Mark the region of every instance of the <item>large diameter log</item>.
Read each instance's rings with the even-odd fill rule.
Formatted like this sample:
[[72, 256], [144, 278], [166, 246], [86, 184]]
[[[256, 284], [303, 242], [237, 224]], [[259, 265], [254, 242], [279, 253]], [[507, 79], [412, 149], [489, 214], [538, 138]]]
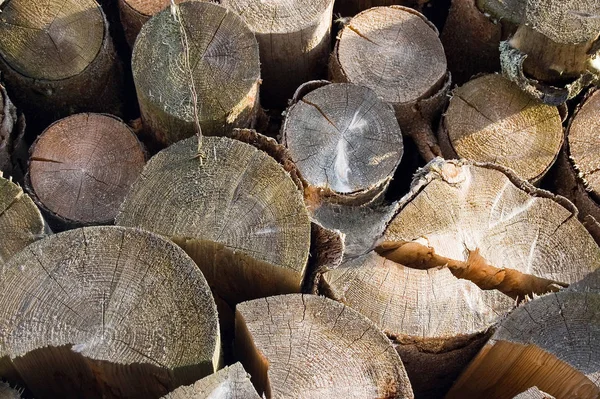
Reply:
[[132, 55], [132, 69], [143, 122], [158, 142], [167, 145], [198, 133], [198, 123], [204, 135], [223, 135], [235, 127], [247, 127], [253, 124], [258, 107], [258, 89], [260, 77], [258, 44], [254, 35], [238, 15], [219, 5], [207, 2], [191, 1], [176, 6], [176, 14], [169, 8], [157, 14], [144, 25], [138, 36]]
[[439, 140], [443, 155], [448, 159], [465, 158], [480, 162], [492, 162], [510, 168], [520, 177], [533, 183], [538, 183], [554, 163], [561, 149], [564, 137], [561, 119], [557, 108], [533, 99], [519, 89], [517, 85], [498, 74], [479, 76], [454, 90], [447, 109], [443, 117], [439, 132]]
[[[574, 203], [579, 211], [579, 217], [583, 221], [590, 216], [600, 222], [600, 168], [600, 157], [598, 150], [600, 139], [597, 133], [600, 126], [598, 119], [600, 115], [600, 91], [591, 91], [570, 121], [567, 133], [566, 144], [557, 162], [557, 173], [554, 184], [557, 193], [566, 197]], [[600, 244], [600, 233], [590, 230]]]
[[204, 157], [197, 156], [197, 139], [193, 137], [175, 144], [160, 152], [149, 161], [143, 171], [142, 176], [132, 187], [116, 219], [117, 224], [140, 227], [169, 237], [185, 249], [201, 268], [210, 284], [221, 297], [231, 303], [246, 299], [281, 293], [299, 292], [305, 274], [310, 244], [310, 223], [301, 192], [287, 173], [276, 161], [265, 153], [249, 145], [233, 139], [220, 137], [205, 137], [203, 141]]
[[[138, 34], [142, 27], [151, 17], [164, 9], [171, 4], [171, 0], [118, 0], [119, 15], [124, 32], [126, 40], [129, 46], [133, 48]], [[178, 4], [185, 0], [175, 0], [173, 3]]]
[[216, 307], [205, 279], [193, 261], [176, 245], [154, 234], [140, 230], [112, 226], [82, 228], [50, 236], [32, 244], [15, 256], [0, 271], [0, 303], [3, 337], [0, 343], [0, 375], [5, 377], [17, 374], [36, 398], [101, 398], [105, 397], [158, 398], [181, 385], [188, 384], [216, 371], [220, 366], [220, 341]]
[[413, 393], [402, 363], [387, 337], [363, 316], [339, 303], [326, 298], [313, 295], [291, 294], [249, 301], [239, 304], [236, 309], [236, 341], [240, 359], [252, 376], [252, 380], [260, 394], [264, 393], [269, 398], [413, 398]]
[[424, 16], [412, 9], [399, 6], [375, 7], [360, 13], [349, 21], [340, 34], [329, 64], [330, 79], [336, 82], [348, 82], [368, 87], [386, 102], [392, 105], [404, 134], [413, 137], [421, 154], [427, 161], [441, 154], [434, 135], [431, 129], [431, 125], [441, 112], [446, 100], [446, 92], [449, 87], [449, 78], [444, 50], [438, 36], [438, 31]]
[[182, 386], [171, 393], [163, 397], [163, 399], [204, 399], [208, 398], [221, 399], [260, 399], [255, 389], [250, 380], [249, 376], [243, 367], [241, 363], [237, 362], [231, 366], [223, 368], [215, 373], [200, 380], [189, 386]]
[[600, 396], [600, 350], [597, 343], [600, 338], [600, 295], [596, 293], [580, 293], [567, 290], [536, 299], [513, 311], [503, 320], [495, 333], [454, 385], [447, 398], [479, 397], [510, 398], [533, 385], [557, 398], [571, 398], [592, 399]]
[[39, 210], [32, 200], [20, 187], [9, 180], [2, 178], [0, 173], [0, 238], [0, 266], [6, 262], [14, 255], [34, 241], [42, 237], [47, 231], [44, 220]]
[[554, 290], [581, 280], [600, 267], [600, 249], [577, 219], [575, 207], [565, 200], [538, 189], [494, 167], [461, 162], [436, 160], [418, 174], [411, 191], [399, 205], [399, 211], [389, 224], [376, 251], [343, 264], [323, 275], [321, 291], [361, 312], [397, 341], [401, 355], [408, 352], [413, 358], [405, 364], [409, 376], [416, 376], [419, 382], [413, 381], [415, 392], [426, 397], [436, 397], [448, 389], [453, 380], [482, 344], [482, 335], [515, 306], [515, 301]]
[[106, 112], [121, 115], [122, 105], [120, 95], [123, 82], [122, 67], [116, 56], [105, 15], [96, 1], [92, 0], [9, 0], [0, 4], [0, 70], [7, 86], [17, 106], [22, 110], [40, 131], [51, 122], [76, 112]]
[[268, 107], [284, 108], [298, 86], [304, 82], [325, 77], [327, 72], [326, 65], [331, 45], [330, 34], [334, 0], [304, 0], [291, 2], [282, 0], [269, 1], [253, 0], [225, 0], [221, 3], [240, 15], [243, 20], [255, 34], [259, 43], [261, 67], [263, 82], [261, 89], [261, 103]]
[[18, 112], [8, 96], [5, 87], [0, 82], [0, 170], [5, 177], [11, 177], [16, 181], [22, 181], [26, 169], [27, 147], [24, 139], [25, 127], [25, 119], [22, 113]]
[[376, 93], [368, 88], [346, 83], [339, 84], [333, 83], [316, 89], [301, 97], [287, 110], [282, 130], [282, 141], [286, 146], [302, 175], [312, 186], [331, 189], [339, 193], [346, 194], [377, 189], [388, 184], [402, 158], [403, 150], [402, 135], [397, 121], [391, 108], [377, 97]]
[[77, 114], [60, 120], [48, 127], [32, 146], [27, 182], [29, 190], [37, 204], [44, 210], [54, 230], [97, 224], [109, 224], [113, 222], [119, 208], [131, 186], [140, 174], [145, 162], [145, 153], [141, 144], [131, 129], [117, 118], [102, 114]]

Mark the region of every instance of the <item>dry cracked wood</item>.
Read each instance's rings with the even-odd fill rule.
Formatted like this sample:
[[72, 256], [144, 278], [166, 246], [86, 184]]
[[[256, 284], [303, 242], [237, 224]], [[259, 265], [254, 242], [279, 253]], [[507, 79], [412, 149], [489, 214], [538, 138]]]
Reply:
[[[600, 139], [597, 133], [600, 126], [599, 118], [600, 112], [600, 91], [592, 91], [575, 113], [570, 122], [567, 134], [566, 144], [557, 162], [557, 173], [554, 184], [557, 193], [566, 197], [574, 203], [580, 212], [579, 217], [583, 221], [590, 216], [600, 222], [600, 157], [598, 150]], [[600, 244], [600, 234], [590, 229], [590, 230]]]
[[393, 106], [403, 133], [412, 137], [417, 145], [421, 154], [427, 161], [441, 154], [431, 127], [433, 120], [439, 116], [445, 104], [447, 91], [450, 84], [445, 55], [437, 30], [424, 16], [412, 9], [399, 6], [375, 7], [360, 13], [349, 21], [340, 34], [330, 60], [330, 79], [336, 82], [348, 82], [368, 87], [387, 103]]
[[24, 139], [25, 127], [25, 119], [22, 113], [18, 112], [8, 96], [6, 90], [0, 82], [0, 170], [5, 177], [12, 177], [13, 180], [21, 182], [25, 173], [26, 165], [26, 160], [28, 156], [26, 144]]
[[260, 393], [265, 393], [267, 398], [413, 398], [412, 390], [402, 363], [387, 337], [362, 315], [341, 304], [326, 298], [313, 295], [292, 294], [253, 300], [239, 304], [236, 310], [236, 340], [241, 360], [252, 376], [252, 380]]
[[517, 85], [497, 73], [478, 77], [454, 90], [440, 127], [439, 139], [442, 152], [447, 159], [465, 158], [480, 162], [493, 162], [512, 169], [518, 176], [533, 183], [538, 183], [554, 163], [562, 146], [564, 136], [561, 119], [558, 109], [531, 98], [519, 89]]
[[301, 192], [287, 173], [276, 161], [265, 153], [247, 144], [228, 138], [204, 137], [205, 158], [197, 158], [197, 139], [193, 137], [175, 144], [160, 152], [148, 162], [139, 180], [134, 184], [117, 217], [117, 224], [140, 227], [169, 237], [185, 249], [201, 268], [210, 284], [224, 300], [231, 302], [279, 293], [299, 292], [306, 270], [310, 241], [310, 223]]
[[392, 109], [377, 97], [376, 93], [368, 88], [346, 83], [334, 83], [322, 86], [301, 97], [287, 110], [282, 130], [282, 141], [289, 151], [303, 177], [313, 186], [327, 188], [343, 194], [380, 189], [389, 183], [402, 157], [403, 147], [401, 131]]
[[255, 34], [259, 44], [262, 81], [261, 90], [261, 102], [265, 107], [285, 108], [296, 88], [304, 82], [325, 77], [327, 71], [326, 66], [331, 44], [330, 34], [334, 0], [274, 0], [270, 1], [254, 0], [223, 0], [222, 4], [240, 15], [242, 19]]
[[51, 122], [76, 112], [106, 112], [119, 114], [121, 110], [122, 68], [116, 57], [104, 14], [95, 0], [7, 0], [0, 5], [0, 70], [16, 105], [28, 116], [28, 121], [43, 129]]
[[132, 69], [143, 122], [159, 143], [167, 145], [197, 133], [197, 122], [201, 127], [202, 133], [208, 135], [221, 135], [236, 127], [249, 127], [254, 121], [258, 107], [258, 90], [260, 74], [258, 44], [254, 35], [237, 14], [217, 4], [198, 1], [189, 1], [176, 6], [177, 12], [173, 13], [171, 8], [161, 11], [145, 24], [139, 34], [132, 54]]
[[598, 46], [600, 27], [600, 7], [596, 0], [576, 0], [566, 2], [562, 0], [530, 0], [524, 1], [478, 0], [478, 6], [485, 13], [498, 20], [509, 22], [518, 25], [516, 32], [508, 41], [502, 42], [500, 48], [501, 54], [500, 58], [503, 71], [509, 78], [517, 83], [523, 90], [549, 104], [558, 105], [575, 96], [585, 87], [597, 80], [600, 69]]
[[495, 333], [454, 385], [447, 398], [480, 397], [509, 398], [533, 386], [558, 398], [573, 398], [592, 399], [600, 396], [600, 349], [597, 342], [600, 337], [600, 295], [596, 293], [581, 293], [567, 290], [538, 298], [514, 310], [503, 320]]
[[513, 399], [555, 399], [554, 397], [546, 393], [541, 391], [536, 387], [531, 387], [525, 391], [513, 397]]
[[0, 238], [0, 265], [4, 264], [13, 256], [35, 240], [42, 238], [46, 231], [44, 220], [38, 208], [27, 194], [25, 194], [21, 188], [9, 180], [2, 178], [0, 173]]
[[189, 386], [182, 386], [171, 393], [163, 397], [163, 399], [260, 399], [255, 389], [250, 380], [249, 376], [241, 364], [238, 362], [230, 366], [226, 367], [209, 376], [202, 379]]
[[[118, 0], [119, 14], [127, 42], [131, 48], [133, 48], [136, 38], [143, 25], [154, 15], [161, 11], [171, 4], [171, 0]], [[185, 0], [174, 0], [175, 4], [178, 4]]]
[[145, 153], [141, 144], [131, 129], [117, 118], [102, 114], [76, 114], [55, 123], [46, 129], [32, 147], [27, 181], [29, 190], [37, 204], [45, 210], [55, 230], [86, 225], [112, 223], [128, 191], [141, 172], [145, 162]]
[[118, 397], [157, 398], [183, 384], [188, 384], [216, 371], [220, 365], [220, 341], [216, 307], [205, 279], [193, 261], [176, 245], [154, 234], [140, 230], [113, 226], [109, 227], [87, 227], [53, 235], [32, 244], [15, 256], [1, 268], [0, 289], [1, 328], [0, 343], [0, 375], [12, 382], [22, 382], [37, 398]]
[[[372, 252], [323, 275], [322, 292], [363, 313], [398, 341], [401, 354], [410, 346], [417, 346], [423, 354], [452, 353], [445, 361], [417, 361], [405, 365], [410, 376], [425, 377], [419, 385], [413, 383], [416, 393], [446, 388], [467, 361], [468, 357], [456, 362], [452, 356], [463, 356], [463, 349], [473, 355], [473, 342], [482, 346], [481, 335], [515, 306], [515, 300], [493, 288], [500, 288], [515, 298], [530, 292], [520, 282], [541, 281], [545, 283], [538, 291], [554, 290], [565, 284], [574, 283], [600, 267], [600, 249], [575, 216], [575, 209], [571, 204], [507, 175], [495, 167], [452, 161], [436, 160], [418, 174], [411, 193], [400, 204], [398, 213], [390, 223], [378, 251], [391, 260]], [[433, 385], [432, 378], [441, 378], [437, 386]], [[394, 263], [394, 259], [405, 262], [405, 265]], [[460, 273], [466, 269], [470, 277]], [[431, 367], [426, 374], [423, 367]], [[522, 280], [511, 280], [514, 275]]]

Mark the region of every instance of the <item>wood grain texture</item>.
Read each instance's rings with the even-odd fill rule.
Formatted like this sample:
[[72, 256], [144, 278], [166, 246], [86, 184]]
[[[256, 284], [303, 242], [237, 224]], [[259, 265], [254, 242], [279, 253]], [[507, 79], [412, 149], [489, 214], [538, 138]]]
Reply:
[[14, 181], [22, 182], [25, 172], [28, 155], [27, 144], [24, 139], [25, 129], [25, 118], [23, 114], [16, 109], [9, 97], [2, 83], [0, 81], [0, 170], [5, 177], [12, 177]]
[[157, 398], [183, 384], [188, 384], [217, 370], [220, 365], [220, 341], [216, 307], [205, 279], [193, 261], [176, 245], [154, 234], [140, 230], [118, 227], [89, 227], [53, 235], [34, 243], [12, 258], [1, 270], [2, 339], [0, 343], [1, 375], [18, 374], [35, 397], [94, 398], [108, 397]]
[[120, 120], [111, 116], [102, 114], [76, 114], [57, 122], [46, 129], [32, 146], [28, 177], [31, 184], [31, 191], [35, 199], [50, 215], [54, 222], [62, 227], [112, 223], [120, 206], [131, 186], [140, 174], [145, 162], [145, 152], [140, 142], [130, 128]]
[[310, 223], [301, 192], [287, 173], [273, 158], [249, 145], [229, 138], [204, 137], [206, 156], [202, 159], [197, 159], [197, 139], [191, 138], [177, 143], [158, 153], [147, 164], [140, 179], [134, 184], [117, 217], [117, 224], [144, 228], [168, 237], [181, 245], [200, 266], [212, 287], [227, 301], [236, 301], [277, 293], [298, 292], [306, 270], [310, 241]]
[[515, 84], [497, 73], [476, 78], [454, 90], [447, 109], [439, 133], [440, 146], [446, 159], [465, 158], [480, 162], [493, 162], [512, 169], [519, 176], [534, 183], [539, 182], [553, 164], [562, 146], [564, 136], [561, 119], [557, 107], [546, 105], [522, 92]]
[[[163, 10], [145, 24], [138, 36], [132, 57], [132, 69], [143, 122], [161, 144], [166, 145], [196, 134], [194, 113], [196, 111], [203, 135], [223, 135], [235, 127], [248, 127], [253, 123], [258, 105], [258, 89], [260, 74], [258, 44], [254, 35], [236, 13], [214, 3], [191, 1], [179, 5], [181, 23], [175, 20], [170, 9]], [[183, 47], [181, 28], [182, 24], [189, 48], [189, 71], [185, 64], [186, 52]], [[190, 80], [192, 75], [197, 98], [197, 110], [193, 102]]]
[[[127, 42], [132, 49], [138, 34], [142, 27], [152, 16], [166, 8], [170, 4], [170, 0], [118, 0], [119, 13], [121, 24], [122, 24]], [[175, 0], [175, 4], [179, 4], [185, 0]]]
[[541, 391], [536, 387], [531, 387], [525, 391], [513, 397], [513, 399], [555, 399], [554, 397], [546, 393]]
[[260, 393], [265, 392], [267, 398], [330, 398], [334, 397], [355, 398], [412, 398], [413, 394], [402, 363], [387, 337], [363, 316], [339, 303], [326, 298], [312, 295], [290, 294], [245, 302], [238, 305], [236, 311], [236, 342], [240, 343], [239, 349], [242, 362], [252, 374], [252, 379]]

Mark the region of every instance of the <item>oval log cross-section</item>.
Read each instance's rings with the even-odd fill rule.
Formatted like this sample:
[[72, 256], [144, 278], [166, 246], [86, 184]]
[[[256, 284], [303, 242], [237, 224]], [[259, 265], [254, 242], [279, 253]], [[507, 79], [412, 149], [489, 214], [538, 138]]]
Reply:
[[159, 143], [167, 145], [197, 133], [196, 122], [200, 124], [203, 135], [221, 135], [236, 127], [248, 127], [253, 123], [258, 106], [258, 89], [260, 73], [258, 44], [254, 35], [237, 14], [217, 4], [199, 1], [190, 1], [177, 5], [175, 17], [170, 8], [158, 13], [144, 25], [137, 38], [132, 55], [132, 69], [143, 122]]
[[267, 398], [408, 398], [413, 398], [412, 390], [401, 361], [387, 337], [363, 316], [339, 303], [326, 298], [313, 295], [290, 294], [250, 301], [239, 304], [236, 309], [236, 342], [242, 362], [252, 375], [252, 380], [260, 393], [264, 392]]
[[496, 332], [461, 376], [448, 395], [448, 399], [472, 397], [491, 397], [501, 399], [509, 399], [520, 392], [532, 386], [557, 398], [571, 398], [592, 399], [600, 397], [600, 348], [598, 344], [600, 337], [600, 295], [596, 293], [584, 293], [567, 291], [550, 294], [534, 300], [514, 310], [501, 323]]
[[99, 398], [108, 397], [157, 398], [183, 384], [188, 384], [217, 370], [220, 365], [220, 341], [216, 306], [208, 286], [201, 272], [185, 252], [172, 243], [154, 234], [136, 229], [109, 226], [82, 228], [50, 236], [32, 244], [15, 256], [1, 269], [0, 282], [1, 335], [0, 340], [0, 376], [18, 375], [36, 398]]
[[197, 157], [197, 138], [193, 137], [177, 143], [158, 153], [147, 164], [140, 179], [134, 184], [117, 217], [117, 224], [144, 228], [170, 238], [185, 249], [201, 268], [209, 283], [223, 299], [232, 302], [280, 293], [299, 292], [305, 274], [310, 244], [310, 223], [302, 194], [289, 175], [272, 157], [248, 144], [225, 137], [204, 137], [203, 143], [204, 156]]
[[141, 144], [131, 129], [121, 121], [109, 115], [97, 114], [77, 114], [61, 120], [48, 127], [35, 143], [31, 151], [28, 179], [30, 191], [41, 208], [45, 210], [54, 229], [58, 230], [85, 225], [112, 223], [128, 191], [141, 172], [145, 162], [145, 153]]
[[401, 159], [403, 152], [402, 137], [398, 123], [391, 108], [380, 100], [373, 91], [365, 87], [345, 83], [341, 84], [334, 83], [318, 88], [304, 96], [287, 110], [282, 132], [282, 140], [303, 176], [312, 186], [328, 188], [342, 194], [369, 190], [380, 186], [390, 180]]

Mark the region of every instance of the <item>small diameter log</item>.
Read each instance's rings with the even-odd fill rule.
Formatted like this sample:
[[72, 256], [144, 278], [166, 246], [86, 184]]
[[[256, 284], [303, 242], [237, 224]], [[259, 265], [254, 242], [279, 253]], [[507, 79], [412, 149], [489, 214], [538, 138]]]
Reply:
[[269, 398], [413, 398], [413, 394], [402, 362], [385, 335], [363, 316], [344, 305], [323, 297], [313, 295], [291, 294], [244, 302], [238, 305], [236, 311], [236, 341], [240, 359], [252, 376], [252, 380], [260, 395], [264, 393]]
[[209, 398], [220, 399], [260, 399], [260, 398], [250, 380], [249, 376], [240, 362], [238, 362], [230, 366], [222, 369], [211, 375], [200, 380], [189, 386], [182, 386], [171, 393], [163, 397], [163, 399], [205, 399]]
[[117, 217], [117, 224], [144, 228], [170, 238], [187, 251], [200, 267], [213, 289], [226, 301], [234, 303], [247, 299], [280, 293], [299, 292], [305, 274], [310, 244], [310, 223], [301, 192], [289, 175], [272, 157], [250, 145], [229, 138], [207, 137], [203, 139], [204, 157], [197, 156], [197, 139], [193, 137], [175, 144], [160, 152], [149, 161], [142, 173], [142, 177], [134, 184]]
[[6, 178], [12, 176], [13, 180], [21, 182], [25, 173], [27, 156], [27, 145], [24, 140], [25, 126], [25, 118], [15, 107], [9, 98], [5, 89], [0, 82], [0, 170]]
[[508, 399], [533, 386], [557, 398], [573, 398], [592, 399], [600, 396], [600, 350], [597, 343], [600, 338], [600, 295], [596, 293], [578, 293], [567, 290], [536, 299], [514, 310], [501, 323], [496, 332], [461, 376], [446, 398], [489, 397], [501, 399]]
[[496, 19], [516, 24], [518, 28], [512, 37], [500, 45], [501, 54], [500, 59], [503, 72], [510, 79], [516, 82], [523, 90], [549, 104], [558, 105], [575, 96], [584, 88], [598, 79], [600, 71], [600, 56], [598, 52], [598, 42], [600, 23], [598, 4], [594, 1], [579, 0], [568, 2], [561, 0], [536, 0], [522, 1], [478, 0], [479, 9]]
[[190, 0], [177, 6], [175, 14], [169, 8], [157, 14], [144, 25], [138, 36], [132, 55], [132, 69], [143, 122], [159, 143], [167, 145], [198, 133], [197, 123], [201, 126], [202, 133], [206, 135], [223, 135], [235, 127], [247, 127], [253, 124], [258, 108], [258, 88], [260, 76], [258, 44], [254, 35], [237, 14], [217, 4]]
[[548, 394], [539, 390], [537, 387], [531, 387], [525, 391], [513, 397], [513, 399], [555, 399], [555, 397]]
[[298, 86], [304, 82], [325, 77], [327, 73], [326, 65], [331, 45], [330, 33], [334, 0], [308, 0], [294, 1], [276, 0], [272, 1], [252, 0], [223, 0], [222, 4], [240, 15], [242, 19], [255, 34], [259, 44], [261, 68], [263, 82], [261, 88], [261, 103], [266, 107], [283, 109]]
[[480, 162], [492, 162], [512, 169], [518, 176], [535, 184], [539, 182], [554, 163], [563, 144], [564, 136], [560, 114], [556, 107], [547, 105], [532, 98], [520, 90], [518, 86], [500, 75], [493, 74], [479, 77], [454, 90], [447, 109], [443, 117], [439, 132], [439, 140], [443, 155], [448, 159], [465, 158]]
[[34, 243], [16, 255], [2, 269], [0, 279], [0, 303], [3, 337], [0, 346], [0, 376], [18, 375], [36, 398], [102, 398], [106, 397], [159, 398], [181, 385], [189, 384], [216, 371], [221, 363], [219, 330], [216, 307], [205, 279], [193, 261], [176, 245], [154, 234], [137, 229], [108, 226], [82, 228], [50, 236]]
[[2, 178], [0, 172], [0, 238], [0, 266], [6, 262], [13, 256], [35, 240], [42, 238], [47, 231], [44, 220], [39, 210], [32, 200], [20, 187], [9, 180]]
[[308, 183], [317, 188], [326, 188], [342, 194], [385, 189], [389, 183], [402, 157], [403, 151], [402, 135], [393, 111], [389, 106], [379, 99], [374, 91], [365, 87], [345, 83], [341, 84], [334, 83], [320, 87], [298, 99], [287, 111], [282, 130], [282, 142], [288, 149], [299, 170]]
[[577, 212], [570, 203], [545, 191], [539, 190], [494, 166], [481, 165], [437, 159], [418, 173], [411, 192], [399, 203], [399, 211], [390, 223], [376, 251], [343, 264], [322, 276], [321, 292], [361, 312], [396, 340], [416, 394], [426, 397], [440, 397], [483, 343], [488, 330], [523, 298], [555, 290], [582, 279], [600, 267], [600, 249], [575, 216]]
[[496, 72], [500, 70], [499, 49], [503, 28], [501, 24], [490, 21], [477, 7], [476, 0], [452, 0], [448, 15], [441, 33], [440, 38], [444, 48], [448, 64], [448, 68], [451, 73], [454, 83], [462, 85], [478, 74]]
[[403, 133], [413, 138], [419, 149], [420, 154], [428, 161], [441, 153], [430, 125], [440, 114], [446, 102], [446, 93], [450, 84], [443, 47], [438, 37], [437, 29], [422, 15], [415, 10], [399, 6], [372, 8], [359, 14], [348, 22], [340, 34], [330, 60], [330, 79], [336, 82], [348, 82], [368, 87], [387, 103], [393, 106]]
[[[125, 35], [126, 40], [130, 47], [133, 48], [136, 38], [142, 27], [151, 17], [164, 9], [171, 4], [171, 0], [118, 0], [119, 13], [121, 22]], [[185, 0], [174, 0], [175, 4], [179, 4]]]
[[[600, 91], [591, 91], [575, 113], [570, 121], [567, 133], [566, 144], [557, 162], [557, 173], [554, 183], [554, 187], [557, 193], [566, 197], [573, 202], [579, 211], [579, 218], [583, 221], [590, 217], [600, 222], [600, 155], [598, 151], [600, 144], [600, 138], [598, 134], [600, 127]], [[589, 229], [599, 244], [600, 242], [600, 235], [597, 230]]]
[[101, 114], [77, 114], [51, 124], [32, 146], [28, 176], [29, 190], [37, 204], [44, 210], [54, 229], [59, 230], [87, 225], [113, 223], [119, 208], [131, 186], [141, 173], [145, 162], [145, 152], [140, 142], [130, 128], [120, 120], [112, 116]]
[[28, 122], [40, 131], [53, 121], [77, 112], [106, 112], [121, 115], [122, 106], [120, 95], [123, 84], [122, 66], [116, 56], [105, 15], [95, 0], [7, 0], [0, 5], [0, 69], [8, 89], [16, 104], [28, 117]]

